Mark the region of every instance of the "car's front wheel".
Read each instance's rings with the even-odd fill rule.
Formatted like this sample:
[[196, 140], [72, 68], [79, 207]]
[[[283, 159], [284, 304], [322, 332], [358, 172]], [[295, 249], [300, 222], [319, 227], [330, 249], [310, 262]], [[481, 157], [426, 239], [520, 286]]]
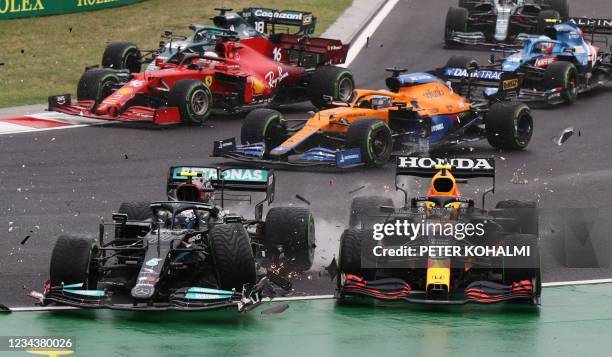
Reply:
[[193, 126], [200, 125], [210, 116], [213, 106], [213, 100], [211, 91], [202, 81], [194, 79], [184, 79], [176, 82], [170, 90], [168, 100], [170, 106], [178, 107], [181, 117], [182, 124]]
[[533, 134], [533, 119], [528, 106], [522, 103], [512, 102], [500, 102], [492, 105], [486, 117], [485, 123], [487, 139], [490, 145], [497, 149], [514, 150], [523, 150], [528, 146]]

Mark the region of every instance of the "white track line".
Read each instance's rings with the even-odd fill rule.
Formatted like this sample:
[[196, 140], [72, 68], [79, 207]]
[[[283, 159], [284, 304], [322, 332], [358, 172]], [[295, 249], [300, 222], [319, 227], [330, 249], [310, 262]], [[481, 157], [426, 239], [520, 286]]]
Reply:
[[[542, 287], [557, 287], [579, 285], [591, 285], [612, 283], [612, 279], [595, 279], [591, 280], [587, 280], [567, 281], [543, 283]], [[320, 300], [333, 299], [335, 295], [330, 294], [326, 295], [298, 296], [269, 299], [271, 298], [265, 298], [264, 301], [269, 302], [305, 301], [310, 300]], [[49, 306], [47, 307], [11, 307], [11, 312], [32, 312], [51, 311], [74, 310], [78, 310], [81, 308], [66, 306]]]
[[556, 287], [560, 286], [579, 285], [588, 285], [599, 284], [612, 283], [612, 279], [595, 279], [591, 280], [583, 280], [571, 281], [555, 282], [543, 283], [542, 286], [545, 287]]
[[344, 64], [339, 67], [348, 67], [357, 56], [362, 49], [366, 44], [369, 38], [377, 29], [391, 11], [396, 5], [400, 0], [388, 0], [386, 4], [380, 9], [378, 13], [359, 34], [352, 42], [348, 52], [347, 58]]

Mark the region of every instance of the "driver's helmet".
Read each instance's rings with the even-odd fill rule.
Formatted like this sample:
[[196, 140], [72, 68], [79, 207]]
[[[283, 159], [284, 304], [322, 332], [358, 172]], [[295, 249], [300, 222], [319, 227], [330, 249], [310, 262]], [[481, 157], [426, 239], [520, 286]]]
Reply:
[[175, 229], [196, 229], [198, 225], [198, 217], [194, 210], [189, 209], [181, 212], [175, 215], [174, 218], [173, 225]]
[[372, 96], [371, 99], [371, 107], [376, 110], [390, 107], [392, 103], [391, 98], [386, 96]]
[[554, 47], [554, 43], [550, 42], [538, 42], [534, 47], [534, 53], [551, 54], [553, 51]]

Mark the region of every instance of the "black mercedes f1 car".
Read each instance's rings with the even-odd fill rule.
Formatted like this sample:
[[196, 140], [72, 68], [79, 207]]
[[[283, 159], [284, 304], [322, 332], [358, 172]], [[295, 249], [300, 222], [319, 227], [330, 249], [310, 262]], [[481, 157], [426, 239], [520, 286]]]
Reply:
[[[271, 207], [263, 220], [263, 205], [272, 203], [274, 196], [274, 175], [272, 171], [255, 169], [220, 169], [208, 167], [171, 167], [168, 178], [168, 197], [167, 201], [128, 203], [122, 204], [118, 212], [113, 214], [113, 224], [100, 223], [98, 238], [63, 235], [57, 240], [51, 256], [49, 280], [45, 284], [44, 293], [32, 293], [44, 306], [52, 303], [87, 308], [104, 308], [130, 310], [180, 310], [199, 311], [230, 307], [237, 307], [239, 311], [247, 311], [260, 303], [265, 296], [271, 297], [281, 288], [291, 291], [291, 281], [280, 274], [310, 269], [313, 260], [315, 236], [314, 218], [308, 209], [296, 207]], [[255, 217], [250, 220], [223, 208], [226, 201], [252, 201], [252, 195], [230, 191], [264, 192], [266, 197], [255, 205]]]

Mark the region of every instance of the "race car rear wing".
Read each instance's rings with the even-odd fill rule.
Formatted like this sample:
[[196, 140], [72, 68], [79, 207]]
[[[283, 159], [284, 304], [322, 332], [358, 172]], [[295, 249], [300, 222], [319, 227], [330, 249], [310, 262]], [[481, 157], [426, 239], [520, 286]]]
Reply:
[[458, 86], [460, 94], [463, 90], [463, 86], [467, 88], [466, 98], [471, 99], [472, 93], [471, 89], [474, 87], [483, 87], [491, 89], [484, 92], [487, 98], [494, 98], [500, 100], [505, 100], [516, 97], [519, 95], [522, 84], [522, 75], [511, 72], [507, 72], [486, 67], [472, 69], [448, 67], [434, 71], [438, 76]]
[[255, 209], [255, 218], [259, 220], [262, 216], [263, 203], [267, 202], [269, 205], [273, 202], [275, 194], [275, 176], [273, 170], [244, 168], [225, 168], [198, 166], [174, 166], [169, 169], [167, 184], [167, 192], [174, 190], [181, 184], [189, 181], [194, 176], [201, 177], [210, 182], [213, 188], [220, 191], [221, 195], [221, 206], [224, 207], [224, 200], [245, 201], [230, 195], [227, 199], [224, 191], [234, 191], [263, 192], [266, 194], [264, 199], [256, 204]]
[[[269, 34], [286, 33], [290, 33], [298, 35], [310, 35], [314, 34], [316, 25], [317, 18], [309, 12], [305, 12], [293, 10], [284, 10], [280, 11], [275, 9], [263, 8], [245, 8], [237, 13], [243, 18], [260, 33]], [[292, 31], [292, 28], [297, 28], [297, 31]]]
[[584, 33], [593, 34], [608, 35], [612, 35], [612, 19], [600, 19], [581, 17], [570, 17], [568, 21], [577, 25]]
[[478, 178], [492, 178], [492, 186], [483, 192], [482, 201], [483, 209], [485, 204], [485, 196], [489, 193], [495, 193], [495, 162], [493, 158], [444, 158], [409, 156], [398, 156], [396, 159], [396, 173], [395, 182], [396, 190], [404, 192], [406, 202], [408, 202], [408, 190], [401, 186], [398, 180], [399, 176], [408, 176], [429, 178], [434, 176], [440, 170], [440, 166], [444, 164], [447, 169], [449, 164], [452, 175], [457, 179]]

